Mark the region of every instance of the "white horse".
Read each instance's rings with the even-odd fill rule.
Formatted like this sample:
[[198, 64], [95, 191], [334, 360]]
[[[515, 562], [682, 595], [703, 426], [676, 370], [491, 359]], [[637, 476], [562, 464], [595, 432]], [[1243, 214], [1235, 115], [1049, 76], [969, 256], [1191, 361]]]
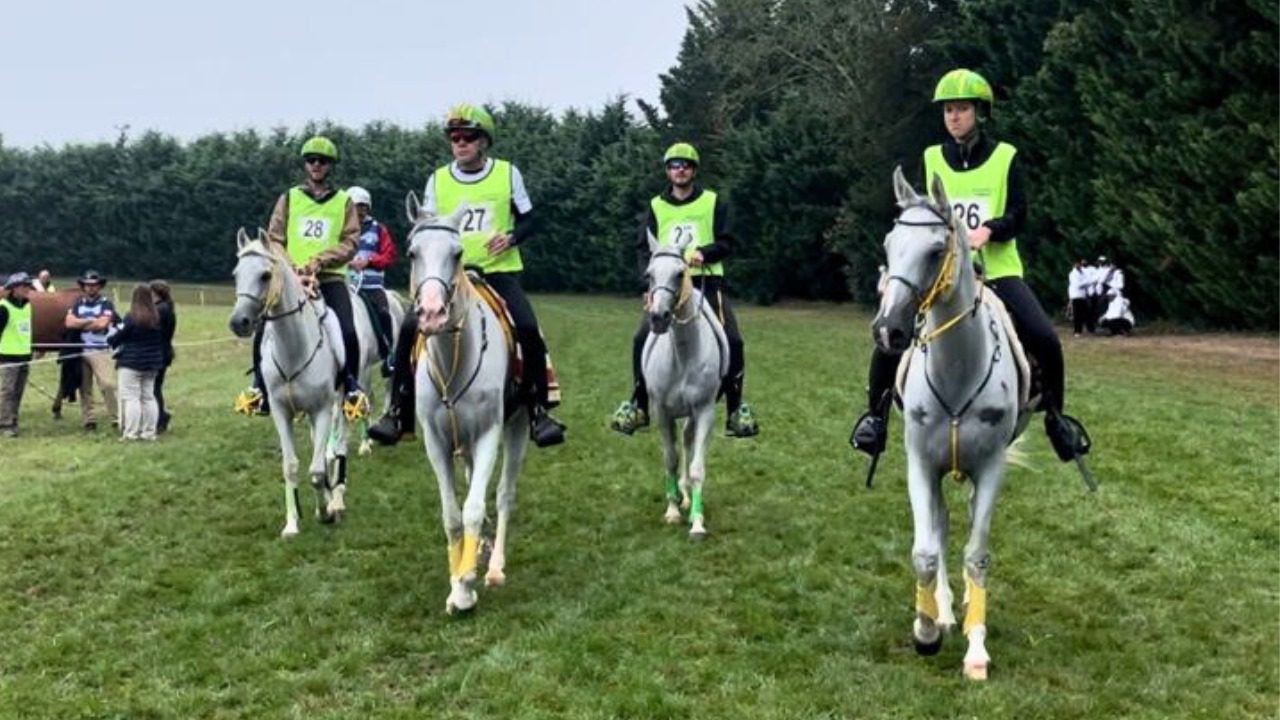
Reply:
[[[444, 528], [447, 537], [451, 590], [446, 600], [446, 613], [473, 610], [478, 600], [475, 586], [488, 483], [496, 466], [499, 450], [504, 447], [502, 474], [497, 491], [497, 528], [485, 578], [486, 587], [505, 583], [506, 538], [519, 475], [528, 440], [529, 413], [523, 405], [509, 405], [512, 377], [509, 352], [497, 315], [479, 296], [461, 263], [460, 223], [467, 209], [465, 204], [449, 217], [425, 215], [412, 192], [406, 197], [406, 210], [411, 224], [408, 254], [411, 260], [415, 307], [426, 346], [416, 368], [416, 415], [422, 426], [426, 453], [438, 480]], [[455, 454], [461, 457], [469, 487], [461, 509], [455, 494]]]
[[345, 490], [347, 426], [340, 408], [340, 397], [335, 380], [345, 358], [336, 319], [329, 315], [320, 299], [309, 299], [288, 258], [259, 232], [252, 241], [242, 227], [237, 234], [238, 261], [234, 271], [237, 298], [229, 322], [231, 330], [239, 337], [250, 337], [257, 323], [265, 323], [261, 349], [261, 370], [281, 447], [286, 500], [286, 523], [280, 535], [290, 538], [298, 533], [297, 459], [291, 428], [293, 416], [306, 413], [311, 428], [312, 454], [309, 472], [317, 497], [316, 515], [325, 524], [339, 519], [345, 510]]
[[985, 302], [972, 265], [963, 225], [953, 214], [939, 178], [932, 179], [932, 200], [918, 195], [897, 168], [892, 179], [901, 212], [885, 243], [888, 261], [887, 284], [872, 329], [875, 340], [885, 351], [903, 352], [914, 339], [917, 349], [906, 370], [902, 394], [910, 501], [914, 520], [913, 564], [917, 577], [913, 638], [918, 653], [931, 656], [940, 649], [944, 632], [955, 624], [945, 559], [949, 522], [942, 485], [946, 477], [970, 481], [970, 535], [964, 551], [965, 611], [962, 630], [969, 640], [963, 670], [968, 679], [986, 680], [990, 658], [985, 645], [990, 522], [1006, 470], [1006, 453], [1019, 431], [1019, 375], [1009, 338], [997, 310]]
[[[353, 314], [359, 342], [361, 357], [359, 381], [361, 386], [372, 394], [372, 382], [381, 363], [377, 350], [377, 322], [359, 294], [358, 284], [354, 289], [352, 297]], [[392, 330], [389, 339], [388, 357], [394, 359], [398, 340], [396, 329], [400, 327], [406, 311], [404, 302], [397, 293], [389, 288], [382, 289], [386, 295]], [[358, 450], [359, 455], [368, 455], [372, 450], [372, 442], [368, 435], [368, 417], [376, 413], [370, 413], [360, 419], [360, 444]], [[381, 406], [383, 413], [390, 406], [392, 386], [390, 382], [386, 382], [383, 389]]]
[[[646, 273], [649, 283], [647, 307], [651, 329], [642, 353], [642, 370], [650, 399], [650, 406], [663, 443], [667, 507], [664, 520], [674, 525], [682, 521], [682, 510], [689, 511], [690, 537], [699, 540], [705, 537], [703, 494], [707, 452], [715, 420], [715, 406], [722, 379], [728, 374], [728, 343], [720, 322], [700, 291], [694, 288], [684, 255], [688, 242], [660, 247], [650, 232], [648, 239], [652, 255]], [[676, 420], [687, 417], [683, 430], [684, 457], [682, 462], [675, 438]]]

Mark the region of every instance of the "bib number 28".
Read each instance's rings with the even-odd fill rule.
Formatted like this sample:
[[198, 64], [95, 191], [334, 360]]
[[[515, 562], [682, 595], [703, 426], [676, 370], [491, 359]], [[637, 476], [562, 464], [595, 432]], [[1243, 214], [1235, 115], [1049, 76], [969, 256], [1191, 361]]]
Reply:
[[323, 239], [327, 234], [327, 230], [328, 222], [322, 219], [303, 219], [302, 237], [310, 239]]

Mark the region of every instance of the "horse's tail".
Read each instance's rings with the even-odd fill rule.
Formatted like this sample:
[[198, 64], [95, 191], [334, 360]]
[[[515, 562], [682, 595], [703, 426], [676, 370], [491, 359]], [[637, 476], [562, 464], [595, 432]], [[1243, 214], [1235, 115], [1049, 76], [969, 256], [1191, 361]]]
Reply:
[[1020, 434], [1005, 448], [1005, 458], [1007, 464], [1019, 467], [1038, 474], [1041, 470], [1031, 463], [1029, 454], [1025, 452], [1021, 446], [1026, 437], [1025, 434]]

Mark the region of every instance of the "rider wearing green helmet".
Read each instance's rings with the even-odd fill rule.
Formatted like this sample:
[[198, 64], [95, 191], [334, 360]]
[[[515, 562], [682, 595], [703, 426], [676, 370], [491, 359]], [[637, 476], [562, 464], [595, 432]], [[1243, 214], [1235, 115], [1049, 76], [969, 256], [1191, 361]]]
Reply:
[[[727, 204], [719, 201], [716, 193], [695, 183], [700, 161], [698, 150], [688, 142], [678, 142], [668, 147], [663, 159], [669, 186], [662, 194], [651, 199], [646, 219], [637, 239], [637, 259], [642, 276], [651, 257], [647, 238], [651, 233], [662, 246], [690, 235], [694, 238], [685, 254], [693, 272], [693, 281], [722, 322], [729, 344], [729, 369], [723, 385], [727, 411], [726, 434], [731, 437], [745, 438], [758, 434], [759, 428], [750, 405], [742, 401], [745, 367], [744, 346], [735, 315], [727, 297], [723, 261], [731, 255], [735, 241], [730, 229]], [[648, 424], [648, 395], [641, 368], [642, 352], [650, 330], [647, 316], [642, 321], [633, 338], [633, 395], [616, 410], [610, 424], [611, 428], [627, 435]]]
[[[356, 209], [345, 191], [336, 189], [329, 184], [332, 168], [340, 160], [337, 145], [327, 137], [313, 136], [303, 144], [300, 154], [304, 164], [304, 181], [278, 197], [270, 219], [267, 232], [268, 240], [281, 246], [303, 275], [316, 275], [325, 304], [334, 312], [340, 324], [345, 352], [345, 362], [342, 379], [346, 395], [343, 408], [356, 417], [368, 408], [368, 399], [358, 382], [360, 356], [350, 296], [346, 282], [346, 266], [357, 252], [360, 225]], [[265, 414], [267, 404], [260, 368], [261, 326], [254, 337], [253, 362], [254, 385], [237, 398], [236, 409], [247, 414]]]
[[[455, 161], [436, 169], [426, 181], [421, 206], [423, 211], [441, 216], [450, 215], [465, 202], [468, 208], [460, 229], [464, 265], [483, 270], [485, 282], [505, 301], [515, 328], [515, 334], [521, 350], [523, 376], [520, 384], [530, 411], [530, 437], [539, 448], [563, 443], [565, 426], [547, 412], [559, 402], [552, 397], [548, 375], [547, 350], [535, 313], [519, 282], [523, 264], [520, 250], [533, 234], [533, 206], [519, 169], [512, 163], [487, 156], [495, 137], [495, 123], [490, 113], [480, 106], [462, 104], [449, 109], [444, 129]], [[390, 405], [385, 416], [369, 430], [369, 436], [384, 444], [393, 444], [413, 429], [414, 389], [410, 355], [417, 329], [417, 318], [408, 313], [400, 329]]]
[[[982, 119], [989, 115], [994, 101], [991, 85], [979, 74], [969, 69], [956, 69], [944, 75], [935, 88], [933, 101], [940, 106], [947, 135], [943, 143], [927, 148], [922, 156], [926, 187], [935, 175], [941, 178], [954, 213], [965, 223], [970, 248], [983, 269], [983, 281], [1002, 300], [1011, 317], [1023, 347], [1035, 358], [1041, 372], [1046, 432], [1059, 458], [1065, 462], [1089, 451], [1088, 435], [1078, 421], [1062, 413], [1065, 398], [1064, 365], [1060, 341], [1047, 314], [1022, 277], [1023, 269], [1017, 238], [1026, 223], [1027, 203], [1017, 151], [1012, 145], [990, 139], [982, 128]], [[859, 419], [849, 440], [853, 447], [875, 457], [883, 451], [887, 440], [887, 419], [899, 356], [873, 348], [868, 394], [869, 410]]]

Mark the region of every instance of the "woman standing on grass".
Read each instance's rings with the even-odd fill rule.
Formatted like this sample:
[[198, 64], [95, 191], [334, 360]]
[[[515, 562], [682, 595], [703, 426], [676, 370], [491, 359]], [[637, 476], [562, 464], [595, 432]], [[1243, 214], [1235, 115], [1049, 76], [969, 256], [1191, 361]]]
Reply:
[[163, 364], [157, 374], [154, 384], [154, 394], [157, 406], [157, 433], [162, 434], [168, 430], [171, 415], [167, 409], [163, 394], [163, 386], [168, 367], [172, 364], [174, 358], [173, 341], [176, 329], [176, 314], [170, 286], [166, 281], [157, 279], [149, 283], [155, 305], [164, 342], [163, 349]]
[[121, 401], [123, 440], [154, 440], [157, 432], [158, 412], [154, 391], [156, 377], [165, 365], [165, 337], [151, 289], [147, 284], [137, 284], [133, 291], [130, 309], [125, 318], [122, 329], [108, 339], [111, 346], [117, 350], [118, 385]]

